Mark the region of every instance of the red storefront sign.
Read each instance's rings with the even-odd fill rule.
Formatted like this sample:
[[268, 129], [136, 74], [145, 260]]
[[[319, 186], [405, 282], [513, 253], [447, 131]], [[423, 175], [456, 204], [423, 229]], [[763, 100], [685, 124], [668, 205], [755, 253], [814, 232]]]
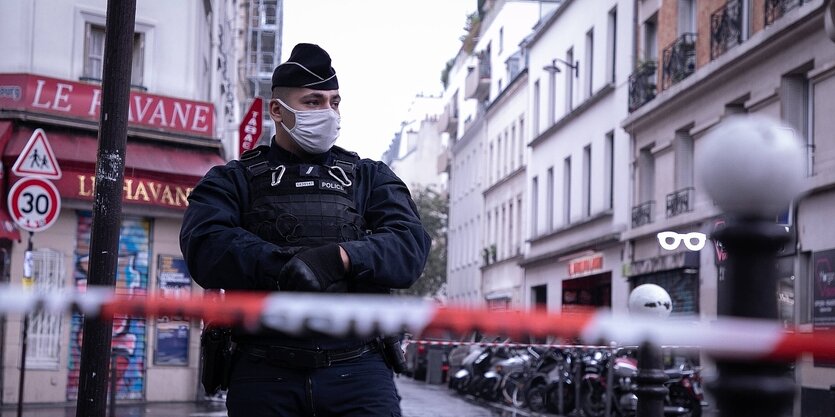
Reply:
[[569, 277], [572, 277], [580, 275], [586, 275], [603, 269], [603, 254], [594, 254], [596, 255], [587, 256], [570, 261], [568, 265], [568, 273]]
[[245, 152], [254, 148], [261, 135], [262, 129], [262, 118], [263, 101], [261, 97], [256, 97], [250, 107], [243, 119], [239, 127], [239, 136], [240, 140], [239, 155], [241, 155]]
[[[101, 85], [64, 80], [29, 74], [0, 74], [0, 109], [9, 110], [18, 110], [55, 115], [98, 122], [102, 96]], [[130, 104], [128, 117], [130, 126], [149, 128], [154, 130], [180, 133], [211, 138], [214, 133], [214, 106], [210, 103], [150, 94], [133, 91], [130, 95]]]

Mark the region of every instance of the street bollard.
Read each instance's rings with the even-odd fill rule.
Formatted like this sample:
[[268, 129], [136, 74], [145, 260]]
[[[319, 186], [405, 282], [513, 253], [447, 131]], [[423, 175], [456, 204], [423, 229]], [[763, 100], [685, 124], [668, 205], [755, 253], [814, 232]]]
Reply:
[[663, 357], [661, 348], [656, 344], [647, 341], [641, 344], [638, 351], [638, 365], [639, 369], [636, 381], [638, 386], [636, 390], [638, 398], [637, 411], [637, 417], [664, 417], [664, 403], [668, 390], [664, 384], [668, 379], [663, 367]]
[[[726, 227], [714, 232], [712, 238], [720, 242], [727, 253], [725, 275], [726, 287], [719, 295], [718, 306], [719, 320], [724, 316], [777, 320], [777, 280], [775, 265], [778, 251], [787, 238], [785, 230], [775, 224], [775, 217], [788, 208], [802, 186], [804, 159], [801, 143], [792, 130], [769, 118], [762, 116], [732, 116], [721, 123], [702, 139], [702, 152], [696, 168], [701, 174], [705, 190], [727, 215]], [[716, 399], [721, 417], [782, 417], [791, 414], [796, 387], [787, 362], [767, 362], [740, 358], [735, 360], [717, 360], [717, 380], [706, 385]]]

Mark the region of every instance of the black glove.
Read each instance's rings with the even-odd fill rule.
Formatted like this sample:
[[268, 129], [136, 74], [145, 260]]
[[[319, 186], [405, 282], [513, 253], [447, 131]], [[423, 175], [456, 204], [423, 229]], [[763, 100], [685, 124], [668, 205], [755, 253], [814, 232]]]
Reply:
[[284, 291], [329, 292], [347, 292], [347, 282], [345, 278], [345, 271], [340, 252], [340, 247], [336, 244], [329, 244], [323, 246], [309, 249], [298, 253], [285, 264], [278, 277], [279, 290]]

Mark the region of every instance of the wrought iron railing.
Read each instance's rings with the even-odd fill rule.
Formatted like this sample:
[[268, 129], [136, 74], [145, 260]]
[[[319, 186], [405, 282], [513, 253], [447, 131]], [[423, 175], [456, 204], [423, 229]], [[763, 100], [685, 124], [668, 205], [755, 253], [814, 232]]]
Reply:
[[685, 33], [678, 38], [663, 51], [662, 80], [662, 89], [666, 89], [690, 75], [695, 71], [696, 61], [696, 50], [695, 46], [696, 38], [696, 33]]
[[803, 3], [803, 0], [765, 0], [765, 24], [766, 26], [771, 24], [782, 17], [785, 13], [799, 6]]
[[730, 0], [726, 4], [715, 11], [711, 15], [711, 45], [710, 54], [712, 60], [723, 54], [728, 50], [742, 42], [743, 26], [742, 28], [743, 7], [742, 0]]
[[682, 213], [692, 211], [693, 207], [695, 190], [693, 187], [688, 187], [666, 195], [666, 217], [672, 217]]
[[629, 78], [629, 90], [628, 107], [630, 112], [635, 111], [656, 96], [657, 88], [656, 82], [657, 76], [657, 63], [654, 61], [648, 61], [641, 64]]
[[633, 228], [648, 224], [653, 222], [653, 207], [656, 201], [648, 201], [632, 208], [632, 226]]

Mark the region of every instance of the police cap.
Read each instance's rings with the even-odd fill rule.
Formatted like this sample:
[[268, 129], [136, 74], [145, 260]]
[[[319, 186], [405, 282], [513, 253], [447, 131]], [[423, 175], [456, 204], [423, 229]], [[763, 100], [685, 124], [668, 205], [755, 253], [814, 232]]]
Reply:
[[279, 87], [302, 87], [317, 90], [335, 90], [339, 88], [335, 71], [331, 65], [331, 59], [328, 53], [318, 45], [306, 43], [300, 43], [294, 47], [288, 60], [276, 67], [272, 76], [272, 88]]

